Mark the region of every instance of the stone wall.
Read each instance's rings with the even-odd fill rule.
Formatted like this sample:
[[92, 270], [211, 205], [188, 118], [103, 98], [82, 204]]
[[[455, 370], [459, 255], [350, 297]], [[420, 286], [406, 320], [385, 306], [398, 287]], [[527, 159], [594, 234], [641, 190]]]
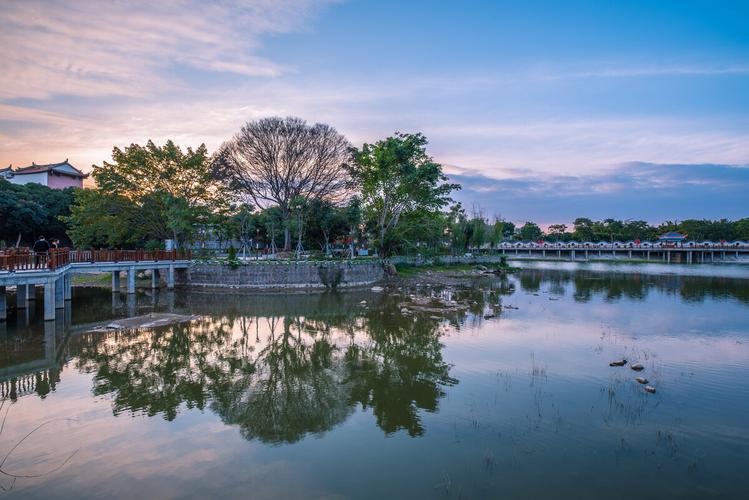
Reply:
[[249, 263], [233, 268], [223, 264], [209, 264], [193, 263], [178, 279], [177, 284], [186, 286], [267, 289], [312, 288], [337, 288], [369, 285], [385, 278], [382, 263], [378, 261], [359, 262], [355, 261], [325, 262], [292, 262], [287, 261], [271, 262], [262, 262]]
[[[403, 264], [420, 266], [421, 265], [431, 265], [438, 264], [442, 265], [463, 264], [486, 264], [499, 263], [503, 255], [495, 254], [491, 255], [456, 256], [448, 255], [434, 257], [406, 256], [394, 256], [389, 259], [393, 264]], [[509, 261], [512, 256], [508, 255], [507, 258]]]

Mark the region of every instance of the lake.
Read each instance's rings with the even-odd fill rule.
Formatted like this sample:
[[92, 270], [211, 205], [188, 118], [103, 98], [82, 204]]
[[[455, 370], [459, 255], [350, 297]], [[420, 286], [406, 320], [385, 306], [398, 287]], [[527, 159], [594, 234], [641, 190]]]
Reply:
[[[10, 498], [202, 498], [211, 496], [253, 498], [746, 498], [749, 484], [749, 279], [746, 266], [573, 265], [535, 261], [509, 277], [467, 277], [465, 285], [426, 286], [413, 279], [378, 294], [368, 289], [338, 293], [253, 294], [185, 291], [112, 295], [108, 289], [75, 288], [73, 306], [58, 322], [41, 323], [41, 301], [28, 313], [12, 314], [0, 332], [0, 369], [3, 374], [0, 446], [0, 494]], [[90, 333], [90, 324], [152, 311], [198, 314], [192, 323], [151, 329]], [[466, 306], [437, 312], [403, 307], [410, 297], [440, 297]], [[645, 377], [657, 393], [647, 393], [634, 377]], [[610, 361], [627, 358], [624, 367], [609, 367]], [[640, 373], [629, 368], [634, 361], [645, 365]]]

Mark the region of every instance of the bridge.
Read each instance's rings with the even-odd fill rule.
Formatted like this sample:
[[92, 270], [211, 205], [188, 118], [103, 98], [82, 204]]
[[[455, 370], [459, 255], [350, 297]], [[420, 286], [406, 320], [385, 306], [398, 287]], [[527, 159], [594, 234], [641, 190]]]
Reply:
[[151, 288], [159, 288], [161, 273], [166, 272], [166, 287], [173, 290], [175, 281], [175, 271], [189, 267], [191, 256], [190, 251], [96, 250], [87, 251], [63, 249], [54, 249], [46, 254], [38, 254], [27, 252], [0, 254], [0, 321], [7, 319], [7, 287], [16, 286], [16, 309], [27, 309], [29, 301], [36, 299], [36, 287], [41, 286], [44, 291], [44, 321], [55, 321], [55, 310], [65, 308], [65, 301], [72, 301], [72, 278], [74, 274], [112, 272], [112, 292], [118, 292], [121, 286], [120, 275], [124, 272], [127, 278], [127, 294], [134, 294], [137, 271], [151, 271]]
[[744, 242], [718, 243], [698, 243], [690, 242], [678, 245], [671, 245], [644, 243], [583, 243], [573, 242], [567, 243], [533, 242], [529, 243], [519, 242], [501, 243], [492, 251], [516, 259], [545, 259], [575, 261], [585, 261], [601, 259], [622, 260], [635, 260], [666, 263], [699, 264], [704, 263], [749, 262], [749, 244]]

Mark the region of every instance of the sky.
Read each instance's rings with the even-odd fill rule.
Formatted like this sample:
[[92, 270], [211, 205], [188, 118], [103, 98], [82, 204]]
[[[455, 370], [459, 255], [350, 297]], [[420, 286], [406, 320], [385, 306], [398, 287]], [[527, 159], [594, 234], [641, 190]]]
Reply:
[[111, 158], [111, 147], [171, 139], [185, 147], [205, 143], [212, 151], [248, 121], [267, 116], [293, 116], [333, 125], [356, 146], [399, 132], [423, 132], [429, 139], [428, 151], [463, 188], [456, 196], [468, 210], [517, 222], [570, 223], [575, 217], [641, 219], [653, 222], [691, 218], [749, 217], [749, 20], [749, 1], [480, 1], [302, 0], [144, 1], [4, 0], [0, 6], [0, 166], [68, 161], [85, 171]]

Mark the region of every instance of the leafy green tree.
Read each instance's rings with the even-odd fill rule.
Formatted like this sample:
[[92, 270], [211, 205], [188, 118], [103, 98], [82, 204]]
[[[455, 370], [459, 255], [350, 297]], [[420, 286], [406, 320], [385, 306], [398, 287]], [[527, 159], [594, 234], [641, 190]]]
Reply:
[[591, 241], [597, 241], [593, 229], [593, 221], [588, 218], [576, 218], [573, 223], [574, 230], [573, 231], [573, 236], [575, 240], [580, 242]]
[[555, 241], [562, 241], [566, 232], [567, 226], [564, 224], [553, 224], [549, 226], [548, 236]]
[[107, 193], [113, 193], [135, 200], [147, 195], [158, 194], [167, 194], [174, 198], [183, 198], [189, 206], [217, 206], [223, 203], [224, 195], [219, 184], [213, 179], [211, 161], [206, 147], [203, 143], [196, 149], [188, 148], [184, 151], [170, 140], [163, 146], [156, 146], [150, 139], [144, 147], [134, 143], [123, 150], [117, 147], [113, 148], [112, 157], [113, 163], [103, 162], [101, 166], [94, 165], [92, 176], [98, 187]]
[[315, 199], [310, 202], [307, 207], [308, 233], [309, 238], [315, 245], [320, 247], [326, 254], [330, 255], [330, 244], [336, 237], [344, 235], [349, 231], [349, 223], [345, 209], [341, 209], [329, 201], [319, 199]]
[[470, 229], [470, 237], [469, 246], [472, 248], [481, 248], [489, 239], [487, 223], [483, 217], [475, 216], [469, 221]]
[[83, 248], [119, 248], [132, 246], [136, 243], [138, 235], [132, 231], [133, 219], [139, 207], [126, 197], [107, 194], [98, 189], [83, 189], [75, 192], [75, 201], [71, 207], [71, 214], [63, 219], [69, 226], [68, 234], [76, 247]]
[[0, 241], [4, 241], [9, 245], [15, 245], [20, 236], [21, 241], [28, 244], [32, 243], [39, 235], [44, 235], [49, 239], [58, 238], [62, 241], [68, 241], [67, 226], [61, 218], [69, 215], [72, 202], [76, 192], [81, 190], [74, 188], [69, 188], [62, 190], [52, 189], [42, 185], [33, 183], [21, 185], [12, 184], [4, 179], [0, 179]]
[[92, 175], [98, 187], [89, 194], [76, 197], [71, 216], [63, 219], [71, 226], [71, 236], [78, 245], [90, 247], [109, 246], [122, 247], [143, 245], [148, 241], [172, 238], [178, 245], [188, 241], [199, 227], [215, 224], [215, 215], [228, 208], [221, 187], [212, 178], [210, 161], [204, 144], [195, 150], [189, 148], [184, 152], [170, 140], [161, 148], [150, 141], [144, 146], [134, 144], [122, 150], [115, 147], [112, 154], [113, 162], [95, 166]]
[[734, 222], [734, 228], [735, 234], [737, 238], [745, 241], [749, 239], [749, 218], [743, 218]]
[[543, 237], [543, 233], [538, 225], [532, 222], [526, 222], [519, 230], [519, 235], [521, 240], [526, 241], [538, 241]]
[[377, 244], [381, 255], [387, 255], [391, 252], [393, 241], [390, 236], [397, 227], [403, 215], [415, 211], [438, 211], [451, 201], [450, 194], [453, 190], [459, 189], [459, 185], [447, 183], [447, 177], [443, 174], [441, 165], [435, 162], [426, 153], [427, 139], [421, 133], [413, 134], [396, 133], [394, 137], [389, 137], [374, 144], [364, 144], [361, 149], [353, 149], [354, 161], [350, 168], [351, 177], [361, 191], [363, 205], [366, 216], [373, 220], [377, 234]]
[[468, 246], [471, 237], [470, 226], [466, 217], [465, 211], [460, 203], [457, 203], [452, 206], [447, 214], [447, 225], [449, 237], [449, 242], [451, 250], [454, 254], [463, 252]]

